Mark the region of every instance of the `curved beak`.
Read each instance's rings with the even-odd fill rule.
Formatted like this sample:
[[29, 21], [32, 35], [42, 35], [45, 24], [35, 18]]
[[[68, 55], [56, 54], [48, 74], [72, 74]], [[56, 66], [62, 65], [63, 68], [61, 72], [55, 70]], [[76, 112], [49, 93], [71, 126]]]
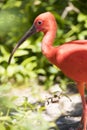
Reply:
[[25, 34], [19, 41], [11, 53], [10, 57], [9, 58], [8, 63], [10, 64], [12, 57], [17, 49], [27, 38], [36, 33], [36, 29], [34, 23], [32, 26]]

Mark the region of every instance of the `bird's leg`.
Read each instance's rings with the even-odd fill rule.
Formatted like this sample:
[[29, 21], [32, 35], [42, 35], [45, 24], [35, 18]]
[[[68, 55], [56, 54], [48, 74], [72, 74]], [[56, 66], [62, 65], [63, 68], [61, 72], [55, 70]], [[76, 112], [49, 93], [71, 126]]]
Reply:
[[82, 122], [84, 125], [84, 130], [86, 130], [87, 122], [87, 101], [85, 97], [83, 95], [82, 99], [83, 109]]
[[86, 130], [87, 122], [87, 99], [86, 101], [84, 92], [85, 88], [85, 84], [83, 83], [78, 83], [77, 87], [79, 92], [81, 96], [83, 108], [83, 112], [81, 122], [82, 125], [83, 123], [83, 129]]

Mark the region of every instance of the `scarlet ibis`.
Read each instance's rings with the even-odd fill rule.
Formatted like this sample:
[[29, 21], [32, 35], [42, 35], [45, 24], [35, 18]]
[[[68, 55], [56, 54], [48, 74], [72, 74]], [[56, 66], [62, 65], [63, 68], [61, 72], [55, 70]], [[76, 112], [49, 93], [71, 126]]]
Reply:
[[19, 41], [16, 46], [13, 50], [9, 58], [9, 64], [10, 62], [12, 57], [17, 48], [29, 37], [37, 32], [41, 32], [40, 31], [44, 33], [44, 37], [43, 37], [41, 46], [42, 52], [47, 58], [50, 62], [60, 68], [65, 75], [73, 80], [77, 82], [77, 87], [79, 92], [81, 96], [83, 108], [83, 111], [81, 123], [84, 129], [85, 130], [86, 130], [87, 122], [87, 100], [85, 97], [85, 89], [87, 89], [87, 40], [78, 40], [67, 42], [65, 44], [55, 47], [53, 45], [55, 37], [56, 37], [57, 25], [56, 21], [52, 13], [48, 12], [45, 12], [36, 17], [32, 26]]

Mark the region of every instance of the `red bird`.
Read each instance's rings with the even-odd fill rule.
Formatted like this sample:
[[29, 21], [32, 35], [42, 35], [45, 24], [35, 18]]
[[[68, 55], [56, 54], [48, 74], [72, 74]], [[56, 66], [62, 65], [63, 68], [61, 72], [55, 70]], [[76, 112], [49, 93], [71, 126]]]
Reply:
[[[47, 13], [43, 13], [36, 17], [32, 26], [20, 40], [16, 46], [13, 50], [11, 54], [9, 60], [9, 64], [10, 62], [12, 57], [17, 48], [29, 37], [35, 33], [40, 31], [44, 33], [44, 35], [41, 46], [42, 52], [47, 58], [50, 62], [60, 68], [65, 75], [73, 80], [77, 82], [77, 87], [79, 92], [81, 96], [83, 108], [83, 112], [82, 116], [81, 123], [83, 126], [84, 130], [86, 130], [87, 122], [87, 100], [85, 97], [85, 89], [87, 89], [87, 40], [78, 40], [67, 42], [64, 44], [57, 47], [54, 47], [53, 44], [55, 37], [56, 37], [57, 25], [56, 21], [54, 17], [51, 12], [45, 12]], [[81, 127], [80, 129], [82, 129]]]

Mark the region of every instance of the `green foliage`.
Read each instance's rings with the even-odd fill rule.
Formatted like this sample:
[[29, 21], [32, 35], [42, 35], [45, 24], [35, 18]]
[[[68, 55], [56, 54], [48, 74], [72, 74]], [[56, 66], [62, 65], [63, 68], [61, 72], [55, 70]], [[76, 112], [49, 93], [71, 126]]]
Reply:
[[43, 119], [41, 119], [41, 115], [39, 114], [35, 114], [34, 112], [34, 114], [30, 112], [20, 112], [22, 111], [18, 112], [20, 113], [14, 114], [14, 118], [15, 117], [17, 121], [14, 122], [14, 125], [11, 126], [11, 130], [20, 130], [18, 129], [25, 130], [33, 130], [35, 128], [37, 130], [42, 130], [40, 129], [45, 130], [47, 130], [49, 126], [47, 122]]
[[[80, 7], [84, 4], [84, 8], [87, 6], [81, 1], [70, 0], [72, 1], [64, 0], [52, 0], [45, 1], [37, 0], [30, 0], [32, 1], [24, 0], [26, 1], [18, 0], [3, 0], [0, 4], [1, 11], [0, 14], [0, 51], [0, 71], [1, 83], [5, 83], [9, 82], [14, 83], [25, 83], [32, 79], [37, 79], [39, 83], [44, 83], [46, 87], [47, 86], [51, 86], [53, 83], [58, 82], [62, 82], [55, 79], [60, 75], [60, 79], [64, 77], [62, 73], [60, 74], [60, 70], [57, 69], [48, 62], [44, 56], [42, 56], [41, 51], [41, 43], [42, 35], [40, 34], [35, 35], [29, 39], [19, 48], [15, 54], [11, 64], [9, 66], [7, 63], [10, 54], [15, 44], [26, 31], [32, 24], [35, 17], [39, 14], [43, 12], [50, 11], [54, 14], [58, 23], [59, 29], [58, 27], [57, 37], [55, 40], [55, 45], [58, 45], [64, 43], [62, 42], [78, 39], [85, 39], [87, 36], [87, 16], [85, 10], [85, 8], [84, 10]], [[68, 8], [70, 8], [69, 12]]]
[[[43, 119], [45, 118], [42, 117], [42, 113], [45, 108], [43, 110], [43, 106], [39, 107], [38, 108], [38, 104], [34, 103], [36, 104], [29, 103], [28, 99], [26, 96], [24, 99], [20, 104], [20, 105], [15, 102], [17, 102], [16, 100], [20, 97], [15, 96], [11, 96], [9, 92], [7, 91], [11, 90], [11, 87], [4, 86], [0, 88], [0, 130], [34, 130], [34, 127], [37, 130], [48, 130], [49, 126], [50, 128], [50, 123]], [[8, 95], [9, 93], [9, 97]]]
[[[44, 86], [51, 86], [53, 83], [58, 82], [62, 82], [57, 80], [60, 74], [60, 79], [64, 77], [62, 73], [60, 73], [60, 70], [51, 65], [43, 55], [42, 57], [41, 50], [41, 44], [42, 34], [37, 34], [32, 37], [26, 41], [24, 43], [16, 52], [12, 60], [12, 62], [9, 66], [7, 63], [9, 56], [15, 44], [26, 31], [32, 24], [35, 17], [42, 12], [51, 11], [55, 16], [59, 27], [58, 28], [57, 37], [55, 40], [55, 45], [58, 45], [63, 43], [67, 41], [78, 39], [85, 39], [87, 36], [87, 16], [85, 11], [86, 7], [86, 6], [83, 1], [73, 0], [69, 0], [71, 1], [65, 0], [47, 0], [49, 1], [33, 0], [30, 1], [26, 0], [25, 1], [19, 0], [3, 0], [0, 4], [1, 11], [0, 14], [0, 51], [0, 78], [1, 76], [0, 82], [2, 83], [6, 83], [11, 82], [12, 84], [16, 82], [17, 83], [25, 83], [32, 79], [37, 79], [39, 83], [42, 83], [46, 85]], [[82, 8], [84, 4], [84, 11]], [[69, 8], [70, 10], [67, 9]]]
[[60, 85], [64, 90], [66, 84], [68, 80], [62, 73], [59, 69], [49, 63], [46, 58], [42, 55], [41, 50], [41, 44], [42, 34], [37, 34], [32, 37], [31, 38], [26, 40], [22, 46], [17, 50], [14, 56], [10, 65], [7, 63], [11, 52], [14, 47], [18, 41], [33, 23], [34, 18], [39, 14], [43, 12], [49, 11], [53, 13], [56, 19], [58, 24], [58, 28], [57, 37], [56, 37], [54, 46], [62, 44], [65, 42], [72, 40], [79, 39], [87, 39], [87, 1], [85, 0], [1, 0], [0, 3], [0, 130], [33, 130], [35, 126], [35, 130], [48, 130], [49, 124], [49, 123], [45, 121], [42, 117], [41, 112], [42, 112], [44, 108], [42, 106], [39, 111], [40, 112], [36, 112], [36, 105], [33, 105], [26, 101], [28, 100], [24, 100], [22, 105], [20, 106], [15, 105], [15, 101], [18, 97], [14, 96], [10, 97], [7, 93], [11, 87], [15, 86], [28, 84], [28, 86], [33, 86], [35, 91], [37, 82], [42, 85], [43, 84], [47, 90], [50, 86], [51, 86], [56, 83], [60, 83]]

